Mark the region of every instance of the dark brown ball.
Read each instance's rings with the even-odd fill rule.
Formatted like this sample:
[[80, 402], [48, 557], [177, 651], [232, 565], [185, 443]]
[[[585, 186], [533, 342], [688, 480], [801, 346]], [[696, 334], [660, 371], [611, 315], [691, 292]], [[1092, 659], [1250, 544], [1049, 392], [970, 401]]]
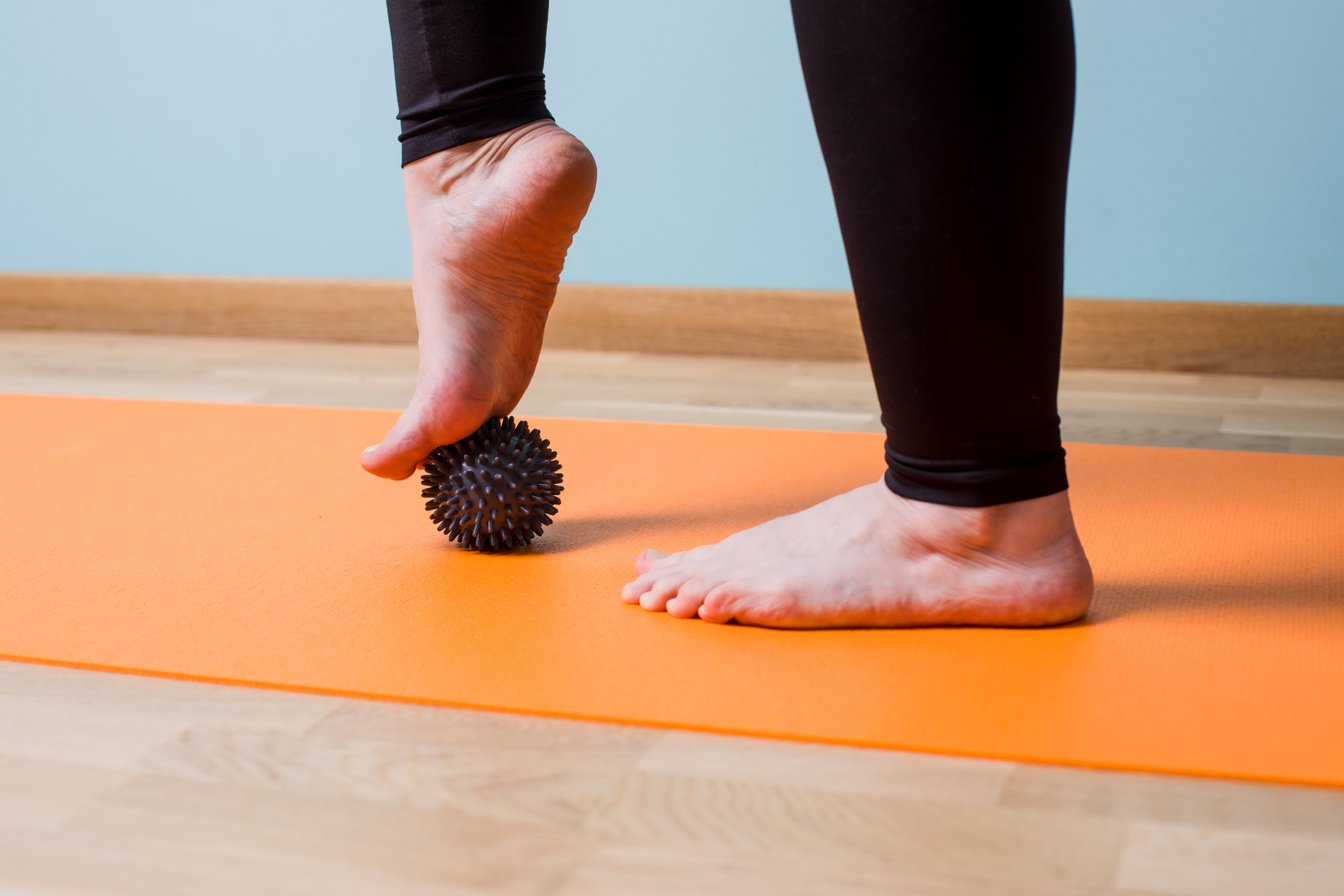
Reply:
[[555, 452], [536, 430], [509, 417], [490, 419], [473, 434], [452, 445], [438, 446], [427, 458], [422, 481], [426, 507], [438, 529], [467, 549], [489, 552], [505, 551], [527, 545], [550, 525], [558, 507], [563, 478]]

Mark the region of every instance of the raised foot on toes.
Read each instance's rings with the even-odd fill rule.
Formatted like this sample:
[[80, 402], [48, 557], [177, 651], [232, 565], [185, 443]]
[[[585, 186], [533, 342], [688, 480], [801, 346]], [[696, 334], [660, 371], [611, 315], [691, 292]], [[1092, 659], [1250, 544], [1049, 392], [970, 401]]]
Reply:
[[412, 246], [412, 285], [419, 335], [419, 373], [416, 390], [405, 411], [380, 443], [364, 450], [360, 463], [371, 473], [393, 479], [406, 479], [437, 445], [452, 444], [473, 432], [487, 417], [507, 415], [517, 405], [535, 370], [545, 325], [569, 245], [586, 212], [595, 187], [596, 169], [592, 156], [579, 140], [547, 120], [525, 125], [495, 137], [440, 152], [407, 165], [403, 172]]

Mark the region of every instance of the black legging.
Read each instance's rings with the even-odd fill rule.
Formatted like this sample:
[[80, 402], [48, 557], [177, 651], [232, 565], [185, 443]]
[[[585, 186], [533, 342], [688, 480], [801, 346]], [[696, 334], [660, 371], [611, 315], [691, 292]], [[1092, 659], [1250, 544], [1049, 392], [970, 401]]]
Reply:
[[[1056, 404], [1062, 315], [1064, 209], [1074, 103], [1074, 50], [1069, 0], [997, 3], [950, 0], [889, 0], [885, 2], [793, 0], [793, 13], [808, 94], [830, 178], [886, 433], [886, 484], [899, 495], [947, 505], [984, 506], [1045, 496], [1068, 488]], [[543, 65], [548, 0], [388, 0], [402, 129], [403, 163], [546, 117]]]

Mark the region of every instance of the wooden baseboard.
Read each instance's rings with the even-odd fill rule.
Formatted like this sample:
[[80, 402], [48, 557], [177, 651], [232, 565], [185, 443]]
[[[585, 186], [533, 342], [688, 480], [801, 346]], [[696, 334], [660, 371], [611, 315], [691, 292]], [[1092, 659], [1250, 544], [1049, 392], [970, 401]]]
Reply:
[[[48, 329], [394, 343], [414, 342], [415, 324], [407, 281], [0, 273], [0, 329]], [[860, 360], [865, 354], [851, 294], [844, 292], [564, 284], [551, 316], [545, 340], [550, 347], [815, 360]], [[1062, 359], [1065, 367], [1213, 372], [1344, 379], [1344, 307], [1331, 306], [1067, 298]]]

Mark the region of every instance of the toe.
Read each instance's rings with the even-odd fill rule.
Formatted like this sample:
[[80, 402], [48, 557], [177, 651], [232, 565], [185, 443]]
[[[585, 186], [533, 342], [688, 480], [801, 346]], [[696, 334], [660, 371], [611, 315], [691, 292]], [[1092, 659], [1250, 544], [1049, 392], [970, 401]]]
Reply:
[[361, 455], [361, 465], [369, 472], [381, 477], [400, 480], [410, 477], [436, 447], [456, 442], [475, 431], [489, 414], [482, 402], [447, 394], [438, 389], [417, 394], [381, 442], [365, 449]]
[[653, 571], [648, 571], [626, 584], [622, 589], [621, 596], [622, 600], [628, 603], [638, 603], [641, 597], [652, 588], [654, 584], [663, 577], [660, 573]]
[[665, 610], [669, 615], [680, 618], [695, 618], [710, 588], [702, 581], [692, 579], [682, 584], [675, 596], [666, 603]]
[[370, 473], [388, 479], [403, 480], [413, 475], [417, 467], [438, 444], [420, 424], [409, 408], [387, 434], [381, 442], [364, 449], [360, 458], [361, 466]]
[[736, 593], [733, 589], [725, 585], [719, 585], [709, 590], [697, 609], [697, 615], [704, 621], [715, 623], [725, 623], [734, 619], [734, 604]]
[[683, 580], [680, 576], [670, 576], [658, 580], [639, 598], [639, 605], [645, 610], [657, 612], [664, 611], [669, 601], [677, 595]]

